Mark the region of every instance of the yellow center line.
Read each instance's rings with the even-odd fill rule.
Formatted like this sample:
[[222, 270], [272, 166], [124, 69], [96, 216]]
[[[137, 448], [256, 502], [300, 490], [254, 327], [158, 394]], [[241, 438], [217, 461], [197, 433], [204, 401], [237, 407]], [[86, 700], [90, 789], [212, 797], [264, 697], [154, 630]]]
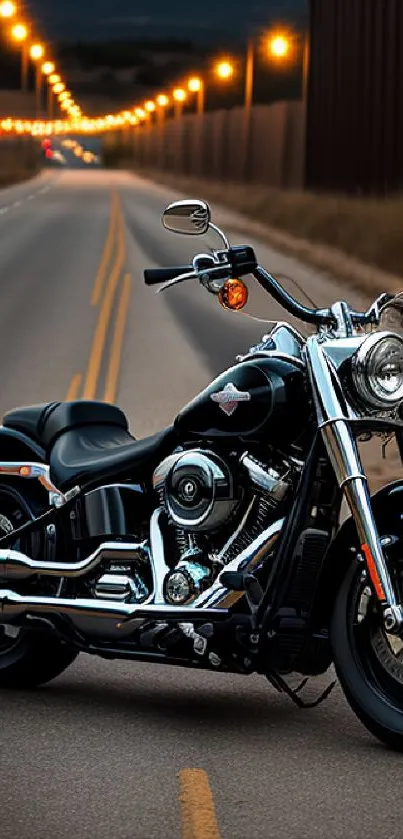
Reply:
[[110, 219], [108, 232], [104, 248], [98, 270], [95, 280], [91, 300], [91, 306], [97, 306], [101, 298], [108, 266], [111, 258], [114, 240], [115, 232], [118, 220], [119, 200], [118, 194], [115, 190], [112, 194], [110, 214]]
[[121, 362], [121, 357], [127, 317], [129, 307], [131, 288], [131, 278], [130, 274], [126, 274], [124, 278], [115, 327], [112, 343], [110, 359], [107, 375], [104, 398], [104, 402], [115, 403]]
[[117, 255], [106, 288], [103, 302], [101, 307], [89, 361], [84, 389], [83, 398], [90, 400], [96, 398], [97, 387], [100, 369], [116, 291], [121, 273], [124, 266], [126, 255], [124, 228], [124, 224], [121, 210], [119, 207], [118, 218], [118, 242]]
[[78, 373], [74, 375], [71, 381], [66, 397], [65, 401], [69, 402], [70, 401], [74, 401], [77, 399], [80, 387], [82, 380], [82, 375]]
[[196, 769], [184, 769], [179, 772], [181, 817], [182, 839], [220, 839], [220, 835], [212, 793], [207, 774], [204, 770]]

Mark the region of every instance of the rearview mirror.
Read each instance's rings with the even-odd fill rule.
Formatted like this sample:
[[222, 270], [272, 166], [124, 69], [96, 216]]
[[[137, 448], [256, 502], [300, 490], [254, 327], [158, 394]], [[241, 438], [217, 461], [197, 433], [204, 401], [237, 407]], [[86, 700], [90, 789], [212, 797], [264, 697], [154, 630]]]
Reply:
[[205, 202], [198, 200], [185, 200], [172, 203], [164, 210], [162, 221], [165, 228], [173, 232], [188, 235], [200, 235], [204, 234], [208, 231], [211, 220], [211, 212], [209, 207]]

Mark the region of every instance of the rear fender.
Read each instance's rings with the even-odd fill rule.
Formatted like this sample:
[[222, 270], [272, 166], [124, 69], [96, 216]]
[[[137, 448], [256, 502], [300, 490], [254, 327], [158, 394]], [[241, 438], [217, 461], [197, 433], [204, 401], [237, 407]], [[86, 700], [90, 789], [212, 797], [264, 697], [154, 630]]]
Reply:
[[45, 463], [45, 452], [38, 444], [22, 433], [18, 431], [0, 426], [0, 461], [22, 461], [26, 460], [29, 462]]
[[[323, 627], [328, 625], [338, 591], [351, 564], [356, 561], [356, 554], [360, 548], [354, 519], [350, 517], [343, 524], [338, 531], [326, 554], [319, 579], [313, 606], [312, 617], [316, 626]], [[391, 535], [397, 536], [400, 543], [400, 553], [403, 542], [403, 479], [385, 486], [371, 497], [372, 508], [380, 537]]]
[[[0, 467], [2, 462], [35, 463], [46, 464], [45, 451], [35, 442], [21, 432], [0, 426]], [[49, 493], [36, 478], [29, 479], [0, 474], [0, 485], [14, 486], [26, 500], [30, 499], [30, 505], [38, 515], [49, 507]]]

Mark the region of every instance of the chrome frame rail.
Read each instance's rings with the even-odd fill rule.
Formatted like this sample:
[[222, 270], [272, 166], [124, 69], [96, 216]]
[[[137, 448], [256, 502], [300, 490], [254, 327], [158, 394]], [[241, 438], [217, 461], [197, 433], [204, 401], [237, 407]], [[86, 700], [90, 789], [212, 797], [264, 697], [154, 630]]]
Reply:
[[51, 506], [61, 506], [67, 501], [79, 493], [80, 489], [77, 487], [65, 494], [60, 491], [52, 482], [50, 478], [50, 467], [46, 464], [26, 461], [22, 462], [12, 462], [0, 461], [0, 476], [5, 475], [27, 479], [36, 479], [46, 488], [49, 493], [49, 501]]

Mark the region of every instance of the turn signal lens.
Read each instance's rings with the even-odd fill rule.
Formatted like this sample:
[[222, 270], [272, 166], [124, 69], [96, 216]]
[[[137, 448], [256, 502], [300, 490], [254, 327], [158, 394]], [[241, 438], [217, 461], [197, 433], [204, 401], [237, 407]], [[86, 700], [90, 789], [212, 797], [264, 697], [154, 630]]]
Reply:
[[248, 290], [246, 285], [239, 279], [231, 279], [226, 281], [219, 293], [219, 301], [223, 307], [232, 310], [239, 310], [245, 307], [248, 300]]

